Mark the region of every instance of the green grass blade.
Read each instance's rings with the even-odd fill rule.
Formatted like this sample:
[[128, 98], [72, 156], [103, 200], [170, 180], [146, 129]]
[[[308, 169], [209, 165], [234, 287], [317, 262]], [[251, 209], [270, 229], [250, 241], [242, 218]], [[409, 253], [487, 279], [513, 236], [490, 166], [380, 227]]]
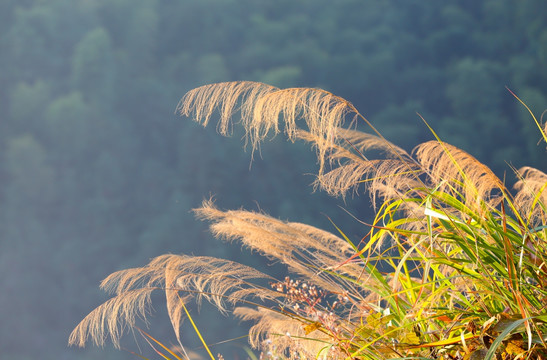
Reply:
[[491, 345], [486, 355], [484, 360], [490, 360], [494, 359], [496, 351], [502, 343], [505, 338], [514, 330], [530, 319], [531, 318], [526, 318], [524, 319], [520, 319], [514, 322], [510, 325], [502, 332], [500, 334], [494, 341]]

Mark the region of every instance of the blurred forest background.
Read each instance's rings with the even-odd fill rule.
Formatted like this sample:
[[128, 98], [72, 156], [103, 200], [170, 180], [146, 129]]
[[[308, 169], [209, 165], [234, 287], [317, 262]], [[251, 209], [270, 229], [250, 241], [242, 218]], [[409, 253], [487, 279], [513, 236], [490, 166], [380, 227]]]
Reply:
[[[363, 220], [372, 216], [367, 196], [344, 203], [309, 188], [316, 166], [313, 152], [304, 144], [289, 144], [280, 136], [265, 145], [250, 168], [250, 153], [243, 151], [239, 136], [227, 139], [174, 114], [177, 102], [187, 90], [207, 83], [236, 80], [255, 80], [283, 87], [302, 86], [323, 88], [349, 100], [391, 140], [409, 150], [418, 143], [433, 138], [415, 112], [421, 113], [446, 141], [467, 150], [503, 176], [509, 163], [515, 166], [531, 165], [547, 170], [544, 144], [538, 145], [539, 133], [526, 111], [504, 88], [513, 89], [539, 116], [547, 105], [547, 3], [543, 0], [376, 1], [352, 0], [1, 0], [0, 11], [0, 357], [7, 359], [135, 359], [128, 352], [112, 350], [66, 348], [68, 333], [90, 311], [107, 298], [98, 288], [99, 281], [115, 270], [143, 265], [152, 257], [168, 252], [218, 256], [257, 265], [262, 261], [239, 248], [213, 240], [205, 225], [195, 220], [190, 211], [213, 193], [220, 208], [261, 209], [276, 217], [309, 223], [335, 232], [323, 213], [328, 215], [357, 242], [363, 234], [363, 227], [337, 206], [341, 205]], [[244, 335], [245, 330], [214, 312], [203, 311], [196, 319], [209, 343]], [[151, 334], [168, 342], [173, 339], [167, 321], [153, 322]], [[227, 359], [234, 358], [239, 345], [230, 342], [222, 351]], [[191, 328], [183, 339], [195, 347]], [[161, 319], [162, 298], [154, 303]], [[127, 347], [136, 350], [130, 335]], [[279, 268], [265, 268], [281, 275]]]

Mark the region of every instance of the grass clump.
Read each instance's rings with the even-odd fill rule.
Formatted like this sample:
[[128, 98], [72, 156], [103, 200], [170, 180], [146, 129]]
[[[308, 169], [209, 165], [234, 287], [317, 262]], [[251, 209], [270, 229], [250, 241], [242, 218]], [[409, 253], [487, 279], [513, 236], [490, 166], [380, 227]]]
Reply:
[[[286, 265], [291, 275], [284, 279], [276, 279], [255, 269], [227, 260], [179, 255], [165, 255], [154, 259], [144, 267], [116, 272], [105, 279], [100, 286], [114, 294], [112, 298], [89, 314], [71, 334], [70, 343], [82, 346], [90, 339], [101, 346], [108, 337], [118, 345], [122, 329], [135, 327], [137, 318], [146, 316], [151, 291], [165, 291], [168, 313], [178, 339], [181, 321], [188, 313], [185, 305], [191, 300], [208, 300], [222, 312], [232, 311], [240, 319], [253, 321], [249, 336], [250, 345], [261, 352], [261, 359], [547, 359], [547, 222], [547, 174], [532, 168], [514, 169], [518, 179], [513, 192], [486, 166], [464, 151], [437, 139], [419, 145], [410, 153], [390, 143], [347, 101], [323, 90], [305, 88], [281, 89], [255, 82], [234, 82], [209, 85], [192, 90], [181, 101], [177, 111], [207, 125], [217, 111], [220, 115], [218, 130], [225, 135], [229, 133], [236, 114], [246, 132], [246, 141], [255, 150], [266, 137], [283, 131], [291, 140], [302, 139], [311, 143], [317, 150], [320, 168], [314, 185], [334, 196], [357, 195], [364, 186], [376, 208], [376, 215], [359, 243], [352, 243], [339, 228], [335, 234], [303, 224], [278, 220], [262, 213], [239, 210], [220, 211], [211, 200], [195, 211], [198, 217], [210, 222], [213, 234], [223, 240], [234, 241]], [[372, 134], [357, 131], [352, 125], [361, 120], [371, 127]], [[532, 114], [545, 140], [545, 129]]]

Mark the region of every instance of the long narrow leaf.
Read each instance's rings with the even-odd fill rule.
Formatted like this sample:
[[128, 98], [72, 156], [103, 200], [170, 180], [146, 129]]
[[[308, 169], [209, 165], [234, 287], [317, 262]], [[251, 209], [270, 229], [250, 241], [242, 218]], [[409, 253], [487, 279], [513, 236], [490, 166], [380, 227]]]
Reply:
[[500, 334], [494, 341], [491, 345], [486, 355], [484, 360], [493, 360], [497, 350], [500, 346], [505, 338], [514, 330], [530, 319], [531, 318], [524, 318], [526, 319], [521, 319], [517, 320], [510, 325], [502, 332]]

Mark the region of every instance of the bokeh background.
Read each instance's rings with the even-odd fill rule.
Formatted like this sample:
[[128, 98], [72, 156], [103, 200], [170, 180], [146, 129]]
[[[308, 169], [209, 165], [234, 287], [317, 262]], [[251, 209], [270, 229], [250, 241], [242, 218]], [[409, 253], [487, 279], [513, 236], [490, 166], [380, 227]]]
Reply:
[[[259, 209], [283, 219], [306, 222], [334, 232], [326, 214], [354, 240], [360, 240], [364, 228], [339, 207], [343, 207], [363, 220], [371, 217], [369, 198], [331, 199], [309, 187], [317, 170], [313, 152], [304, 144], [290, 144], [280, 136], [265, 144], [250, 167], [251, 154], [243, 150], [239, 136], [225, 138], [173, 113], [184, 92], [206, 83], [236, 80], [260, 81], [282, 87], [303, 86], [324, 88], [351, 101], [389, 139], [407, 149], [432, 137], [416, 113], [420, 113], [445, 141], [464, 148], [510, 181], [512, 166], [532, 165], [546, 170], [545, 148], [531, 118], [504, 87], [514, 90], [539, 116], [547, 106], [547, 3], [543, 0], [382, 0], [0, 0], [0, 359], [137, 359], [124, 350], [67, 347], [68, 334], [85, 315], [107, 298], [98, 288], [99, 281], [115, 270], [144, 265], [150, 258], [167, 252], [217, 256], [242, 261], [283, 277], [283, 270], [238, 247], [215, 240], [190, 211], [213, 194], [219, 207]], [[205, 307], [195, 318], [209, 343], [245, 335], [245, 328]], [[168, 343], [174, 342], [158, 295], [149, 332]], [[213, 347], [228, 359], [243, 359], [244, 339]], [[188, 348], [203, 354], [188, 323], [182, 338]], [[130, 333], [125, 346], [139, 352]], [[142, 352], [154, 358], [147, 345], [139, 340]]]

